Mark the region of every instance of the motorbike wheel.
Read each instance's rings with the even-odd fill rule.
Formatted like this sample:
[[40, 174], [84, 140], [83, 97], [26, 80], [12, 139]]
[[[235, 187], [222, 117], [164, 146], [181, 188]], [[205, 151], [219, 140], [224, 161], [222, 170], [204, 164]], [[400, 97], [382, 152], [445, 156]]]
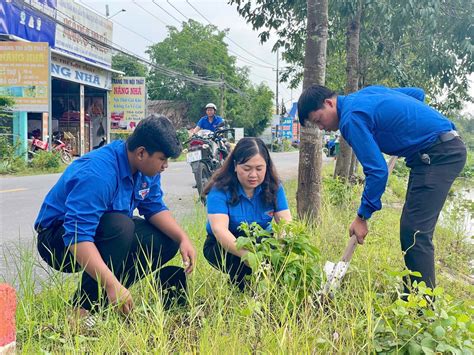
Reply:
[[72, 161], [72, 157], [71, 153], [65, 150], [61, 150], [60, 152], [60, 156], [61, 160], [64, 164], [69, 165]]
[[205, 206], [206, 202], [206, 197], [201, 195], [203, 191], [204, 188], [207, 184], [211, 176], [212, 175], [207, 166], [207, 165], [201, 162], [199, 164], [195, 173], [195, 177], [197, 188], [201, 201]]

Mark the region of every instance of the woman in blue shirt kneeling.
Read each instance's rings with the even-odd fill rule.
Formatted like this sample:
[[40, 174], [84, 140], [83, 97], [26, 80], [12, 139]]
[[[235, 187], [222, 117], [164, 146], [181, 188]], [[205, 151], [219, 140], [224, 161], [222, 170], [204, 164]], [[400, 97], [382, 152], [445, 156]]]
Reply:
[[207, 195], [208, 222], [206, 227], [208, 235], [204, 245], [204, 255], [210, 264], [217, 269], [229, 274], [231, 281], [243, 291], [245, 284], [245, 276], [251, 274], [251, 269], [241, 259], [248, 251], [236, 249], [236, 239], [244, 234], [238, 228], [242, 222], [252, 223], [256, 222], [265, 229], [270, 229], [272, 219], [291, 221], [291, 216], [283, 187], [280, 182], [268, 150], [262, 140], [258, 138], [243, 138], [237, 144], [221, 168], [213, 176], [203, 192]]

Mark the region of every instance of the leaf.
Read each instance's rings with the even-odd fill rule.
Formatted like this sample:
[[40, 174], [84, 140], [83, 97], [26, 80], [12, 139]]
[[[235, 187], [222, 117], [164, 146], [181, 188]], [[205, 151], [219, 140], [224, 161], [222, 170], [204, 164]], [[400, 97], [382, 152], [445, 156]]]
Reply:
[[413, 341], [410, 341], [408, 345], [408, 350], [409, 354], [421, 354], [422, 352], [422, 347], [420, 345]]
[[434, 332], [435, 336], [439, 338], [443, 338], [444, 337], [446, 333], [445, 329], [441, 326], [437, 326], [434, 330]]

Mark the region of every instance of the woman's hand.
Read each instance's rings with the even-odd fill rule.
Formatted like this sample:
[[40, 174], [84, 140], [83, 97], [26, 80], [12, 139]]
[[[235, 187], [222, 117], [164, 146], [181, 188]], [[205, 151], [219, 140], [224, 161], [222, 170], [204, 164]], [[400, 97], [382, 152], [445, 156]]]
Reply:
[[194, 268], [196, 261], [196, 252], [192, 244], [188, 238], [187, 238], [182, 241], [181, 242], [179, 247], [182, 258], [185, 271], [188, 274], [192, 272]]

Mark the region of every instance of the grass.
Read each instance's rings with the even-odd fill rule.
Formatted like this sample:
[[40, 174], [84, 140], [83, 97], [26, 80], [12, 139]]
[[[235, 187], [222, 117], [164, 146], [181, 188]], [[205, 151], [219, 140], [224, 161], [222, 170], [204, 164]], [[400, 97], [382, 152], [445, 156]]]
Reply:
[[[226, 276], [210, 267], [202, 255], [202, 248], [205, 238], [205, 209], [197, 203], [194, 214], [182, 221], [182, 225], [195, 243], [199, 256], [197, 268], [189, 280], [189, 308], [163, 311], [159, 290], [149, 277], [131, 288], [136, 307], [132, 315], [126, 320], [111, 310], [104, 310], [100, 315], [101, 321], [91, 331], [69, 322], [70, 310], [66, 304], [74, 291], [79, 275], [69, 277], [49, 271], [50, 277], [41, 282], [32, 276], [36, 258], [36, 252], [21, 249], [14, 265], [18, 270], [19, 297], [17, 313], [17, 341], [20, 352], [27, 353], [47, 352], [52, 353], [76, 352], [81, 353], [236, 353], [371, 353], [387, 351], [405, 353], [409, 346], [413, 353], [429, 353], [432, 339], [441, 350], [441, 344], [469, 348], [468, 341], [474, 337], [473, 314], [473, 286], [466, 283], [462, 276], [473, 273], [467, 262], [473, 255], [473, 245], [461, 242], [464, 231], [450, 227], [450, 218], [445, 226], [438, 226], [434, 240], [436, 246], [438, 283], [447, 290], [446, 295], [438, 296], [440, 307], [430, 321], [422, 321], [410, 306], [394, 304], [400, 290], [403, 261], [398, 234], [399, 208], [388, 207], [375, 214], [369, 223], [370, 233], [364, 245], [357, 248], [343, 286], [326, 309], [315, 307], [309, 302], [290, 308], [295, 295], [285, 289], [273, 290], [263, 295], [250, 292], [242, 294], [229, 286]], [[322, 222], [318, 227], [308, 227], [312, 243], [321, 251], [322, 261], [339, 259], [346, 245], [348, 234], [347, 230], [358, 204], [361, 185], [344, 191], [325, 185], [321, 212]], [[292, 212], [296, 215], [295, 201], [296, 181], [290, 181], [285, 185]], [[391, 202], [400, 201], [400, 181], [393, 190], [389, 187], [384, 199]], [[445, 330], [443, 335], [437, 324], [444, 314], [455, 323], [439, 326]], [[332, 194], [337, 194], [338, 205], [334, 205]], [[468, 320], [459, 316], [460, 312], [468, 316]], [[178, 257], [173, 262], [180, 265]]]

